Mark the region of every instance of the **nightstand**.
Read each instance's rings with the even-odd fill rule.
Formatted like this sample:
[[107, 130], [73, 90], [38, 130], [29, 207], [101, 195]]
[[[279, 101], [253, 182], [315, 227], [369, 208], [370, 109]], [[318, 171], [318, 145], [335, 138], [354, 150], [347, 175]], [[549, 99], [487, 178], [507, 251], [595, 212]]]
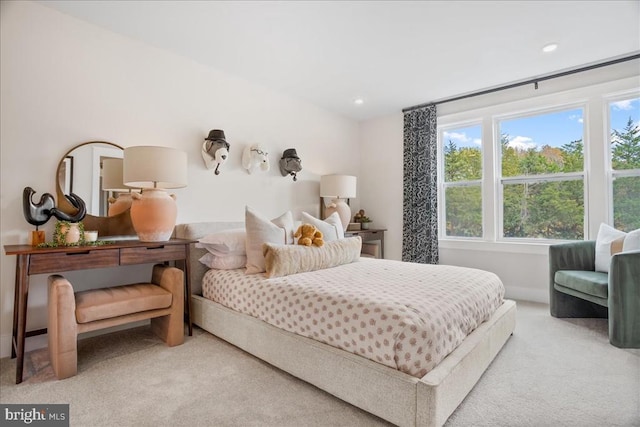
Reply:
[[361, 230], [345, 231], [345, 237], [360, 236], [364, 245], [365, 242], [379, 242], [380, 246], [380, 252], [378, 258], [384, 258], [384, 234], [387, 229], [369, 229], [367, 230]]

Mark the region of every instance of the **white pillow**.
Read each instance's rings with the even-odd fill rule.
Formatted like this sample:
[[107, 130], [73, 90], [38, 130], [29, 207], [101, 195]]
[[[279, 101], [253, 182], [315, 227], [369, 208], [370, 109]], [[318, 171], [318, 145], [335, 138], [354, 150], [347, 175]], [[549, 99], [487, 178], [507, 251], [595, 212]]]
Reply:
[[214, 255], [220, 256], [225, 255], [246, 255], [246, 249], [245, 245], [246, 237], [246, 231], [243, 227], [236, 229], [230, 229], [213, 233], [202, 238], [195, 245], [196, 248], [205, 248]]
[[226, 270], [236, 269], [243, 268], [246, 266], [247, 259], [246, 255], [233, 255], [217, 256], [211, 253], [207, 253], [198, 260], [203, 264], [209, 268], [213, 269]]
[[247, 206], [245, 213], [246, 241], [246, 254], [247, 258], [246, 269], [246, 274], [251, 274], [260, 273], [265, 271], [265, 262], [262, 250], [263, 243], [288, 244], [293, 242], [294, 223], [292, 213], [289, 211], [276, 218], [271, 221], [261, 216], [256, 212]]
[[344, 231], [342, 223], [337, 212], [333, 213], [323, 221], [305, 212], [302, 212], [302, 223], [306, 223], [314, 225], [319, 230], [323, 233], [323, 238], [325, 242], [328, 242], [344, 238]]
[[595, 263], [595, 270], [608, 273], [612, 255], [611, 250], [611, 245], [613, 241], [621, 237], [625, 237], [627, 233], [616, 229], [606, 224], [602, 223], [600, 226], [596, 240]]
[[637, 229], [626, 234], [623, 244], [622, 252], [624, 252], [636, 250], [640, 250], [640, 229]]

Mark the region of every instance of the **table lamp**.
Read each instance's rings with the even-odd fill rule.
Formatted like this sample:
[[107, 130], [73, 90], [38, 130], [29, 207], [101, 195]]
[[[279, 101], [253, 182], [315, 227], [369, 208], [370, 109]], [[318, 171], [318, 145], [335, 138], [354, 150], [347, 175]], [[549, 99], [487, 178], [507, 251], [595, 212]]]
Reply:
[[323, 197], [333, 198], [332, 202], [325, 210], [325, 216], [331, 215], [334, 211], [338, 213], [345, 232], [351, 219], [351, 211], [349, 206], [344, 200], [356, 197], [356, 185], [357, 181], [355, 176], [341, 175], [334, 174], [321, 176], [320, 185], [320, 196]]
[[181, 188], [187, 186], [187, 156], [186, 152], [167, 147], [148, 146], [125, 147], [123, 163], [123, 179], [126, 186], [142, 188], [142, 193], [132, 193], [131, 218], [133, 227], [141, 241], [154, 242], [160, 242], [169, 240], [173, 232], [177, 217], [177, 206], [175, 202], [175, 195], [169, 195], [164, 189]]
[[132, 204], [131, 188], [125, 185], [123, 179], [123, 159], [119, 158], [109, 158], [102, 161], [102, 191], [118, 193], [116, 197], [109, 197], [108, 217], [115, 216], [129, 209]]

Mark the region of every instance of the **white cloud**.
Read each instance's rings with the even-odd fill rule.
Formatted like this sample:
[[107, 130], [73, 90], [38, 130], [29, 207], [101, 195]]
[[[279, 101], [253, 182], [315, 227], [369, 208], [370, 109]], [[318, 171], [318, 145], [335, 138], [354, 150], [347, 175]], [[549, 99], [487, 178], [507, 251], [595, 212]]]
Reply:
[[510, 139], [507, 145], [512, 148], [520, 150], [528, 150], [533, 148], [537, 148], [537, 144], [529, 137], [523, 136], [517, 136], [511, 139]]
[[620, 101], [612, 103], [613, 108], [620, 110], [631, 110], [635, 107], [632, 104], [633, 100], [623, 100], [625, 101]]
[[578, 122], [579, 123], [583, 123], [583, 119], [582, 115], [573, 115], [569, 116], [570, 121], [571, 120], [574, 120]]
[[469, 143], [470, 142], [470, 138], [464, 133], [452, 132], [448, 132], [444, 131], [443, 135], [445, 139], [449, 139], [455, 142], [465, 143]]
[[482, 141], [480, 138], [473, 138], [469, 137], [466, 133], [454, 132], [448, 132], [446, 131], [442, 133], [445, 140], [450, 140], [459, 144], [465, 146], [472, 144], [479, 146], [481, 145]]

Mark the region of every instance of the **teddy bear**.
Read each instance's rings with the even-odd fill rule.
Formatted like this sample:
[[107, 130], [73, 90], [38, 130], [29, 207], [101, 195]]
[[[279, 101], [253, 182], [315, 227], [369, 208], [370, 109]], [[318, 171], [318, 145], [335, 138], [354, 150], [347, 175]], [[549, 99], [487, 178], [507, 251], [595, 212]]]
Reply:
[[300, 245], [309, 246], [313, 245], [318, 247], [323, 246], [324, 242], [323, 239], [323, 235], [314, 225], [308, 224], [301, 224], [298, 228], [293, 237], [299, 238], [297, 243]]

